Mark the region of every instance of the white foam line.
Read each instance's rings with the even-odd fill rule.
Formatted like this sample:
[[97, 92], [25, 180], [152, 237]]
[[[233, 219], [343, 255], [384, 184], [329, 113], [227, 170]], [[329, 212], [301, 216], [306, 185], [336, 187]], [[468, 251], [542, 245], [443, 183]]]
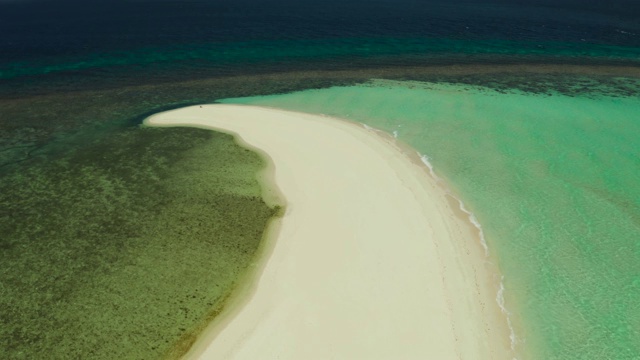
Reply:
[[[388, 134], [349, 123], [324, 119], [313, 115], [240, 105], [210, 105], [185, 108], [155, 115], [144, 123], [160, 126], [202, 126], [238, 134], [246, 144], [262, 151], [280, 171], [274, 172], [273, 180], [285, 197], [289, 209], [279, 225], [277, 236], [253, 284], [248, 284], [243, 301], [208, 333], [203, 335], [190, 352], [194, 359], [246, 359], [267, 358], [304, 359], [340, 357], [350, 359], [390, 358], [409, 359], [492, 359], [490, 352], [507, 353], [493, 333], [486, 330], [489, 319], [483, 319], [482, 303], [465, 299], [477, 292], [467, 284], [472, 283], [471, 270], [482, 268], [482, 258], [475, 265], [462, 261], [455, 245], [438, 247], [438, 241], [472, 241], [466, 232], [447, 231], [459, 221], [443, 210], [448, 206], [443, 187], [433, 186], [424, 169], [401, 153], [402, 147]], [[388, 241], [394, 238], [403, 238], [402, 245]], [[321, 169], [326, 176], [318, 176], [318, 166], [327, 166]], [[326, 258], [331, 258], [331, 268], [327, 272]], [[450, 264], [455, 270], [445, 272], [445, 266]], [[495, 346], [486, 346], [485, 342], [495, 342]]]
[[439, 182], [442, 180], [435, 174], [434, 169], [430, 161], [429, 157], [418, 152], [416, 152], [419, 157], [424, 164], [426, 165], [430, 172], [430, 175]]
[[[504, 277], [502, 275], [499, 286], [500, 286], [496, 296], [496, 301], [503, 314], [505, 315], [510, 334], [509, 333], [511, 350], [515, 352], [515, 347], [518, 341], [511, 320], [511, 314], [505, 306], [504, 293], [505, 289], [504, 284]], [[489, 249], [484, 234], [482, 226], [479, 222], [474, 214], [466, 208], [462, 200], [457, 197], [448, 190], [446, 190], [448, 194], [457, 200], [461, 211], [468, 215], [469, 221], [477, 228], [479, 235], [481, 244], [488, 259], [489, 256]], [[435, 172], [433, 165], [432, 165], [428, 156], [416, 151], [416, 153], [423, 163], [429, 170], [430, 175], [438, 182], [443, 181]], [[379, 130], [363, 123], [362, 124], [367, 131], [379, 132]], [[398, 130], [393, 131], [393, 137], [397, 139], [398, 137]], [[515, 356], [512, 360], [518, 360]]]
[[463, 202], [459, 199], [457, 199], [459, 203], [459, 206], [460, 210], [467, 214], [470, 222], [477, 228], [480, 236], [481, 243], [485, 251], [485, 255], [489, 257], [489, 251], [488, 246], [485, 239], [483, 230], [481, 225], [475, 216], [471, 211], [467, 210]]
[[[508, 326], [510, 333], [510, 340], [511, 350], [515, 352], [515, 346], [518, 342], [511, 320], [511, 313], [506, 309], [504, 297], [504, 290], [505, 292], [504, 283], [504, 276], [501, 276], [500, 287], [497, 294], [496, 300], [501, 310], [505, 314], [507, 321]], [[515, 357], [512, 359], [517, 360]]]
[[[499, 286], [500, 286], [496, 296], [496, 300], [503, 314], [505, 315], [510, 334], [509, 334], [511, 350], [515, 352], [515, 347], [518, 341], [511, 320], [511, 314], [507, 309], [505, 305], [504, 294], [505, 289], [504, 284], [504, 277], [502, 275]], [[478, 229], [481, 243], [485, 252], [485, 256], [489, 258], [489, 249], [484, 234], [483, 230], [481, 225], [473, 213], [466, 208], [462, 200], [458, 198], [449, 191], [446, 192], [457, 200], [458, 200], [460, 210], [467, 214], [470, 222]], [[417, 152], [417, 154], [425, 165], [427, 166], [432, 177], [438, 182], [440, 182], [441, 178], [437, 176], [428, 156]], [[518, 360], [515, 356], [512, 360]]]
[[374, 131], [375, 133], [376, 129], [372, 128], [374, 127], [369, 126], [366, 124], [362, 123], [362, 124], [366, 130], [370, 131]]

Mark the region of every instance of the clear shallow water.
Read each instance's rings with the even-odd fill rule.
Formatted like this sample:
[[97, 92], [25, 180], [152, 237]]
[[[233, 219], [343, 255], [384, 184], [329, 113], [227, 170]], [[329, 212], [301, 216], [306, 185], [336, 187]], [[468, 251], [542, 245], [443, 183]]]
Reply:
[[[485, 85], [502, 92], [518, 89], [534, 94], [560, 93], [578, 98], [586, 92], [636, 96], [639, 79], [640, 8], [636, 0], [622, 0], [600, 3], [567, 0], [509, 1], [367, 0], [292, 1], [272, 0], [134, 0], [94, 1], [0, 0], [0, 245], [0, 333], [0, 358], [25, 358], [46, 352], [50, 357], [66, 358], [71, 350], [83, 357], [117, 352], [140, 358], [158, 358], [163, 350], [185, 344], [225, 296], [224, 286], [233, 283], [239, 265], [251, 263], [258, 234], [272, 210], [246, 192], [257, 193], [251, 172], [241, 166], [252, 156], [231, 156], [239, 150], [227, 139], [198, 132], [140, 130], [138, 126], [143, 117], [162, 110], [232, 97], [263, 95], [358, 83], [377, 78]], [[488, 169], [508, 172], [520, 165], [498, 157], [487, 159], [478, 154], [458, 154], [458, 144], [442, 141], [437, 151], [424, 150], [464, 193], [475, 194], [476, 161], [486, 161]], [[462, 123], [432, 122], [427, 133], [418, 117], [404, 132], [391, 118], [374, 120], [408, 140], [409, 133], [458, 137], [459, 141], [502, 153], [518, 152], [523, 142], [487, 144], [471, 135], [493, 129], [490, 121]], [[244, 211], [256, 212], [250, 237], [238, 236], [234, 226], [214, 228], [197, 216], [186, 225], [148, 214], [215, 213], [215, 224], [236, 224]], [[617, 309], [605, 331], [588, 330], [602, 337], [584, 335], [590, 349], [603, 349], [600, 340], [636, 335], [623, 325], [614, 332], [620, 312], [628, 308], [625, 298], [609, 302]], [[408, 92], [398, 103], [384, 102], [389, 94], [369, 95], [359, 104], [391, 117], [411, 102], [414, 92]], [[165, 281], [191, 265], [219, 263], [221, 272], [200, 283], [203, 274], [190, 273], [196, 280]], [[153, 295], [158, 309], [171, 315], [143, 316], [134, 307], [149, 294], [145, 282], [164, 285]], [[592, 186], [605, 202], [637, 210], [623, 192], [616, 195]], [[537, 338], [523, 333], [534, 344], [553, 343], [557, 332], [567, 332], [554, 324]], [[112, 275], [138, 259], [138, 282]], [[632, 124], [619, 124], [621, 134], [611, 133], [611, 138], [628, 138]], [[523, 233], [555, 231], [551, 225], [524, 228]], [[231, 242], [219, 242], [215, 251], [209, 246], [209, 235], [223, 237]], [[97, 298], [78, 296], [106, 286], [110, 287]], [[501, 132], [526, 129], [524, 125], [504, 123]], [[630, 344], [628, 352], [612, 352], [612, 357], [623, 358], [637, 349]], [[544, 211], [532, 208], [518, 217], [532, 217]], [[171, 259], [163, 260], [166, 253], [160, 242], [172, 247]], [[122, 311], [101, 309], [117, 300]], [[560, 284], [548, 284], [548, 293], [561, 292]], [[63, 281], [41, 275], [48, 272], [66, 276]], [[345, 109], [351, 107], [339, 96], [332, 100]], [[132, 324], [130, 314], [141, 322], [138, 328], [123, 328]], [[618, 184], [598, 171], [606, 186]], [[534, 65], [532, 69], [507, 66], [513, 63]], [[212, 291], [203, 297], [193, 293], [195, 289]], [[559, 170], [541, 163], [539, 171]], [[166, 329], [144, 333], [144, 342], [139, 329]], [[565, 64], [606, 66], [572, 68]], [[596, 160], [569, 154], [567, 159]], [[29, 268], [33, 258], [43, 267]], [[190, 246], [174, 246], [189, 238]], [[622, 276], [619, 284], [628, 284], [629, 277]], [[48, 252], [61, 261], [49, 262]], [[172, 229], [156, 237], [157, 229]], [[532, 305], [529, 315], [542, 311]], [[598, 131], [603, 121], [589, 127]], [[219, 163], [211, 164], [212, 151]], [[96, 332], [95, 322], [105, 325]], [[518, 194], [524, 185], [510, 190]], [[621, 272], [633, 264], [625, 262]], [[561, 66], [535, 66], [549, 63]]]
[[481, 87], [410, 82], [374, 81], [364, 85], [305, 91], [282, 95], [223, 100], [225, 102], [268, 106], [347, 118], [386, 130], [430, 157], [437, 173], [449, 180], [482, 224], [490, 249], [504, 274], [506, 306], [514, 312], [520, 351], [537, 359], [634, 359], [640, 356], [640, 221], [640, 187], [636, 181], [640, 170], [640, 100], [636, 97], [611, 97], [604, 94], [585, 93], [580, 96], [538, 95], [513, 91], [504, 93]]
[[175, 358], [183, 353], [212, 318], [221, 311], [228, 296], [260, 247], [263, 229], [275, 212], [263, 202], [256, 174], [264, 165], [263, 159], [236, 144], [231, 136], [195, 129], [140, 129], [130, 128], [66, 150], [63, 154], [40, 156], [32, 160], [29, 167], [4, 173], [0, 180], [0, 294], [0, 357], [4, 359], [59, 359], [80, 358], [105, 359]]

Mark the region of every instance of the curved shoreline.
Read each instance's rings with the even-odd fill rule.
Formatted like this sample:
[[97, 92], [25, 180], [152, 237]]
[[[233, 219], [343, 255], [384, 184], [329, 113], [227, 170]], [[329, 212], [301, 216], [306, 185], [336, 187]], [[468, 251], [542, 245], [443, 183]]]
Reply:
[[287, 209], [271, 256], [265, 260], [263, 272], [256, 275], [255, 289], [242, 306], [235, 306], [229, 322], [205, 332], [186, 357], [192, 358], [390, 358], [489, 359], [512, 358], [507, 320], [495, 300], [499, 282], [496, 271], [484, 255], [484, 249], [474, 234], [477, 229], [459, 216], [444, 191], [425, 166], [413, 160], [394, 143], [355, 124], [325, 117], [265, 108], [236, 105], [202, 105], [165, 112], [149, 117], [144, 123], [154, 126], [197, 126], [233, 133], [270, 156], [276, 167], [275, 180], [287, 200]]

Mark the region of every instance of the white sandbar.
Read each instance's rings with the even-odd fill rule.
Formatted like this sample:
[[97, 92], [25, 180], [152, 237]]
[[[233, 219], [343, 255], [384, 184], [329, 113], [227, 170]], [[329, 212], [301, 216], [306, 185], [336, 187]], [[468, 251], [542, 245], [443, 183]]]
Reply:
[[275, 167], [274, 180], [286, 200], [286, 211], [271, 249], [255, 279], [254, 288], [226, 322], [206, 331], [186, 357], [204, 359], [511, 359], [507, 324], [495, 300], [497, 283], [477, 236], [477, 230], [466, 221], [439, 183], [430, 176], [427, 168], [401, 150], [394, 140], [356, 124], [327, 117], [243, 105], [202, 105], [165, 112], [149, 117], [145, 123], [154, 126], [192, 126], [216, 129], [235, 134], [248, 144], [267, 153]]

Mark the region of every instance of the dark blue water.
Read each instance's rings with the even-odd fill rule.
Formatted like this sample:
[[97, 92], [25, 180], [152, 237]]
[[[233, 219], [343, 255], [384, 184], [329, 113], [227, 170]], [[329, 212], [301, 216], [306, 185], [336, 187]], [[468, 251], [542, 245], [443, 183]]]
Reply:
[[[271, 94], [357, 83], [376, 78], [471, 84], [541, 94], [560, 93], [571, 96], [599, 93], [626, 98], [640, 94], [640, 2], [632, 0], [598, 1], [559, 0], [531, 1], [306, 0], [138, 1], [0, 0], [0, 255], [12, 261], [0, 263], [0, 300], [5, 304], [0, 309], [0, 358], [65, 358], [65, 354], [85, 358], [109, 357], [115, 349], [123, 354], [146, 354], [155, 359], [185, 345], [213, 312], [211, 303], [223, 303], [228, 290], [219, 289], [205, 301], [196, 290], [212, 289], [211, 283], [200, 285], [201, 275], [191, 280], [198, 284], [187, 297], [182, 289], [169, 289], [170, 298], [156, 298], [164, 314], [147, 316], [168, 323], [158, 327], [171, 332], [145, 331], [143, 342], [139, 331], [123, 331], [120, 326], [130, 322], [131, 315], [116, 309], [116, 300], [126, 307], [139, 303], [120, 296], [122, 292], [148, 301], [145, 278], [119, 293], [100, 285], [115, 278], [103, 269], [121, 269], [139, 256], [121, 256], [122, 250], [135, 248], [141, 255], [162, 250], [153, 245], [157, 227], [168, 226], [166, 221], [149, 214], [185, 211], [176, 199], [205, 198], [166, 184], [182, 184], [186, 168], [203, 170], [188, 161], [209, 163], [194, 154], [240, 154], [229, 139], [211, 143], [206, 134], [143, 131], [137, 127], [146, 115], [167, 109], [226, 98]], [[169, 245], [217, 231], [197, 224], [173, 226], [177, 238], [162, 237]], [[111, 312], [99, 310], [104, 304], [94, 297], [81, 298], [96, 306], [93, 312], [82, 313], [76, 295], [93, 294], [91, 286], [108, 291]], [[231, 202], [221, 181], [222, 204], [188, 211], [222, 214], [220, 221], [236, 222], [228, 210]], [[233, 198], [239, 213], [258, 210], [270, 214], [257, 197], [247, 198]], [[171, 317], [184, 311], [186, 301], [190, 310], [199, 306], [208, 316], [196, 315], [193, 310], [179, 321]], [[48, 265], [59, 265], [56, 273], [71, 274], [64, 279], [49, 279]], [[104, 202], [105, 194], [118, 198], [99, 210], [88, 205]], [[233, 284], [233, 276], [226, 273], [210, 281]], [[75, 260], [63, 255], [71, 250], [84, 254]], [[93, 321], [104, 325], [104, 329], [93, 331]], [[243, 251], [244, 261], [250, 261], [252, 251]], [[45, 290], [34, 292], [30, 280]], [[233, 168], [236, 162], [217, 160]], [[155, 282], [168, 284], [159, 274]], [[253, 234], [258, 239], [263, 222]], [[214, 255], [238, 265], [219, 253]], [[182, 286], [190, 281], [175, 281]]]
[[474, 56], [482, 55], [485, 61], [528, 61], [552, 58], [554, 62], [634, 62], [640, 59], [640, 6], [631, 0], [605, 3], [569, 1], [514, 2], [510, 1], [395, 1], [387, 0], [365, 1], [154, 1], [18, 1], [0, 2], [0, 78], [8, 84], [22, 83], [21, 78], [48, 75], [47, 81], [57, 80], [55, 76], [90, 78], [96, 81], [133, 78], [147, 82], [162, 79], [210, 76], [251, 71], [285, 70], [293, 67], [305, 69], [311, 61], [316, 68], [377, 66], [407, 63], [423, 65], [431, 63], [474, 62]]

